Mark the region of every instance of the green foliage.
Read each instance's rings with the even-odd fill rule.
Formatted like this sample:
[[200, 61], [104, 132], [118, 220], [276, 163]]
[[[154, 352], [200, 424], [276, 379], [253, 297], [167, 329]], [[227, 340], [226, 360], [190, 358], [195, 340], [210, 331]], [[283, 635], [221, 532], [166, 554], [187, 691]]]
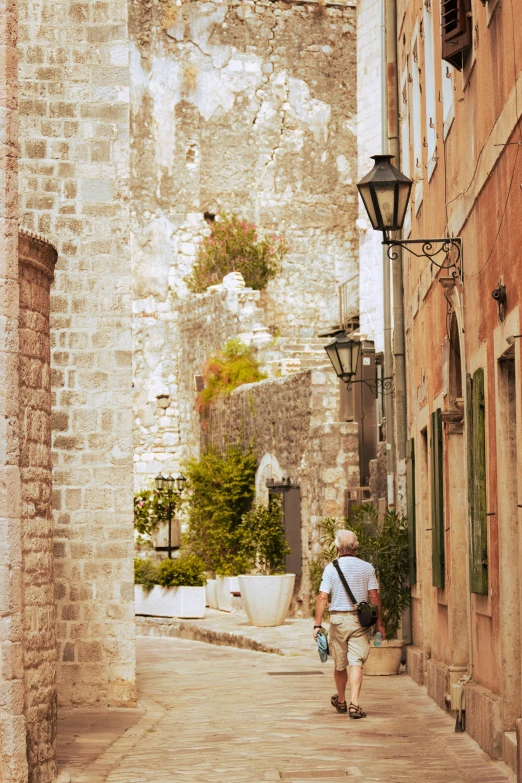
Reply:
[[239, 339], [231, 338], [220, 352], [207, 360], [202, 372], [206, 387], [198, 394], [197, 403], [198, 409], [204, 416], [210, 404], [220, 395], [227, 395], [240, 386], [245, 384], [257, 382], [267, 377], [260, 369], [251, 347], [247, 346]]
[[269, 506], [257, 505], [243, 516], [240, 528], [241, 543], [246, 556], [250, 562], [250, 568], [258, 570], [262, 574], [267, 575], [285, 573], [285, 558], [291, 551], [285, 539], [283, 520], [282, 502], [280, 498], [273, 498]]
[[159, 564], [158, 571], [158, 584], [164, 587], [189, 586], [204, 586], [207, 580], [204, 572], [206, 568], [205, 563], [196, 555], [189, 552], [182, 552], [178, 558], [164, 560]]
[[[147, 489], [136, 493], [134, 497], [134, 527], [140, 536], [150, 536], [153, 531], [156, 530], [160, 523], [167, 522], [167, 502], [165, 497], [154, 489]], [[176, 496], [172, 495], [171, 500], [174, 512], [178, 500]]]
[[194, 293], [204, 292], [209, 286], [221, 283], [224, 276], [234, 271], [240, 272], [244, 277], [246, 286], [261, 291], [278, 272], [283, 258], [288, 251], [288, 247], [283, 237], [270, 235], [260, 239], [255, 225], [248, 223], [232, 213], [224, 213], [211, 226], [211, 234], [202, 240], [193, 272], [186, 279], [189, 290]]
[[158, 584], [158, 565], [149, 559], [135, 558], [134, 561], [134, 583], [142, 586], [147, 591], [151, 590], [154, 585]]
[[337, 531], [345, 527], [354, 531], [359, 539], [358, 557], [373, 564], [379, 582], [384, 624], [388, 638], [396, 637], [402, 614], [411, 602], [409, 579], [408, 530], [407, 521], [402, 515], [393, 510], [387, 510], [381, 524], [379, 524], [377, 511], [371, 503], [351, 509], [350, 521], [327, 518], [321, 521], [321, 542], [324, 548], [323, 555], [311, 565], [311, 579], [314, 592], [318, 591], [324, 566], [336, 557], [335, 536]]
[[256, 458], [250, 450], [245, 453], [237, 447], [230, 447], [223, 456], [210, 448], [198, 459], [189, 460], [186, 465], [186, 473], [189, 484], [190, 496], [188, 502], [188, 531], [185, 538], [188, 548], [205, 562], [208, 569], [222, 576], [242, 574], [248, 567], [248, 560], [243, 552], [240, 527], [243, 515], [250, 509], [255, 491]]

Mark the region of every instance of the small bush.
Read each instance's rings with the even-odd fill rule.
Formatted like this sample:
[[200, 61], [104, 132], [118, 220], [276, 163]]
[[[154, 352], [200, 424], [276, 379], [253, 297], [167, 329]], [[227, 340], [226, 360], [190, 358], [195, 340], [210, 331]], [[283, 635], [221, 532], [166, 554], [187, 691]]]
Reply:
[[278, 272], [283, 258], [288, 251], [288, 247], [283, 237], [269, 235], [260, 240], [255, 226], [231, 213], [224, 213], [211, 226], [211, 234], [202, 240], [193, 272], [186, 279], [189, 290], [194, 293], [204, 292], [209, 286], [220, 284], [225, 276], [234, 271], [241, 272], [247, 286], [261, 291]]
[[164, 560], [159, 564], [158, 571], [158, 583], [164, 587], [196, 586], [200, 587], [205, 585], [207, 580], [204, 572], [206, 568], [205, 564], [198, 556], [184, 551], [178, 558]]
[[186, 465], [186, 474], [189, 481], [188, 528], [185, 540], [189, 549], [203, 560], [209, 570], [222, 576], [236, 575], [245, 571], [246, 566], [239, 528], [244, 514], [250, 509], [255, 493], [256, 458], [252, 451], [244, 452], [237, 447], [230, 447], [225, 454], [219, 454], [213, 449], [208, 450], [198, 459], [189, 460]]
[[145, 590], [148, 591], [158, 584], [158, 565], [149, 559], [135, 558], [134, 561], [134, 580], [135, 584], [142, 585]]
[[204, 416], [212, 402], [221, 395], [228, 395], [235, 389], [245, 384], [258, 382], [268, 377], [259, 369], [259, 364], [254, 356], [252, 348], [245, 345], [241, 340], [234, 338], [229, 340], [220, 352], [206, 361], [202, 372], [206, 387], [198, 394], [197, 403], [198, 410]]
[[250, 567], [265, 575], [285, 573], [285, 559], [291, 550], [285, 539], [283, 520], [282, 504], [280, 498], [273, 498], [269, 506], [257, 505], [243, 516], [240, 528], [242, 547]]

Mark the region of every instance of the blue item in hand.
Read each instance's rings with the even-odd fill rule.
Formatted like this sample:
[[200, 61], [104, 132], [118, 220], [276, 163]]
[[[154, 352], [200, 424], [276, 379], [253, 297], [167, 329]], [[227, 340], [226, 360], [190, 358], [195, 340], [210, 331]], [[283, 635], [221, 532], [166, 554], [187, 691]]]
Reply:
[[319, 656], [322, 663], [327, 662], [328, 657], [329, 653], [329, 646], [327, 637], [324, 631], [320, 630], [317, 635], [317, 640]]
[[383, 637], [382, 633], [380, 631], [376, 631], [373, 637], [374, 645], [375, 647], [379, 647], [382, 645]]

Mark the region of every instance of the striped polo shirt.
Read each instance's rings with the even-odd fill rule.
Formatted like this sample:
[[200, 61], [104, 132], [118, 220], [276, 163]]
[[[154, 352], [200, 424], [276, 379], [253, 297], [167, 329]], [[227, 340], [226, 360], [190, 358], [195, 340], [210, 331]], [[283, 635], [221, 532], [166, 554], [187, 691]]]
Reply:
[[[339, 564], [347, 582], [357, 602], [369, 601], [369, 590], [378, 590], [379, 586], [376, 576], [374, 567], [369, 563], [353, 556], [344, 556], [339, 558]], [[355, 609], [347, 594], [336, 570], [331, 562], [324, 570], [320, 587], [320, 592], [331, 593], [330, 610], [339, 611], [349, 611]]]

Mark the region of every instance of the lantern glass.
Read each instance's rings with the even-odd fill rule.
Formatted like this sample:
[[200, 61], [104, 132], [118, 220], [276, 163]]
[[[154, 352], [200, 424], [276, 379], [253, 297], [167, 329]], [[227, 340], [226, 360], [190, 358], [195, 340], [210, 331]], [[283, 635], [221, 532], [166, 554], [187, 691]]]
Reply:
[[375, 161], [374, 167], [357, 185], [360, 194], [374, 230], [389, 231], [396, 231], [401, 229], [404, 223], [412, 186], [412, 181], [395, 168], [390, 162], [393, 156], [389, 155], [371, 156]]
[[164, 476], [160, 473], [155, 478], [155, 482], [156, 488], [158, 492], [162, 492], [165, 486], [165, 480]]
[[338, 377], [344, 380], [348, 380], [356, 374], [360, 349], [360, 341], [349, 336], [345, 335], [337, 335], [334, 341], [325, 347], [327, 353]]
[[178, 475], [175, 480], [176, 484], [176, 488], [179, 493], [182, 493], [184, 489], [187, 479], [182, 475]]
[[172, 492], [174, 488], [175, 482], [175, 481], [174, 477], [170, 474], [169, 475], [165, 480], [166, 486], [168, 492]]

